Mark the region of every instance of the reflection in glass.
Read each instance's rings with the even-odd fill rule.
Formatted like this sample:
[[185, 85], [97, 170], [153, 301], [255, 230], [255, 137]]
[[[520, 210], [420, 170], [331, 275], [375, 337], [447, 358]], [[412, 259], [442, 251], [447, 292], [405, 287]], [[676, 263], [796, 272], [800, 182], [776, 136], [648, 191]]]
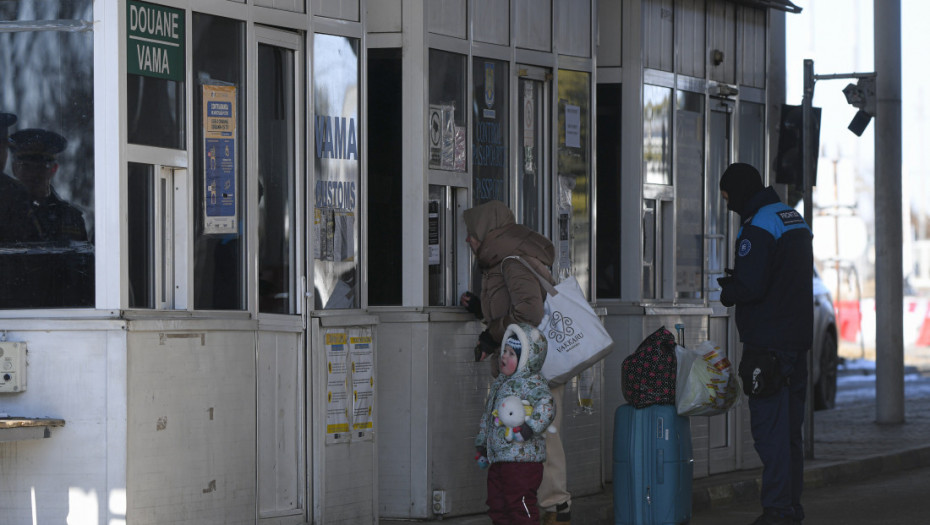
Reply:
[[194, 12], [192, 26], [193, 72], [201, 84], [216, 85], [230, 85], [236, 87], [236, 152], [231, 152], [237, 166], [235, 184], [237, 219], [235, 233], [207, 233], [205, 216], [207, 203], [205, 177], [202, 86], [198, 85], [194, 92], [194, 169], [193, 184], [194, 214], [194, 308], [199, 309], [230, 310], [244, 309], [246, 300], [245, 285], [244, 207], [245, 181], [244, 172], [247, 137], [245, 123], [245, 43], [244, 24], [235, 20]]
[[643, 92], [644, 103], [643, 112], [643, 171], [646, 183], [671, 185], [671, 174], [671, 89], [649, 85], [643, 85]]
[[[723, 276], [728, 260], [727, 221], [729, 213], [726, 208], [726, 204], [719, 190], [719, 177], [729, 164], [730, 154], [729, 128], [730, 124], [730, 113], [713, 109], [709, 113], [709, 131], [711, 139], [708, 163], [709, 173], [714, 175], [707, 178], [708, 223], [707, 228], [708, 247], [706, 276], [708, 292], [707, 300], [719, 301], [720, 289], [716, 279]], [[724, 105], [723, 110], [727, 109]]]
[[258, 264], [259, 310], [263, 312], [293, 313], [297, 310], [292, 266], [295, 256], [294, 238], [295, 214], [294, 189], [296, 173], [295, 158], [295, 54], [293, 50], [269, 45], [258, 45], [258, 77], [263, 80], [258, 84], [258, 179], [259, 249]]
[[643, 289], [642, 287], [643, 298], [650, 299], [656, 297], [656, 290], [655, 285], [656, 281], [657, 259], [657, 252], [656, 231], [657, 215], [656, 211], [657, 203], [656, 199], [643, 199], [642, 221], [643, 241], [643, 269], [642, 273], [643, 281]]
[[358, 117], [359, 97], [359, 40], [350, 38], [315, 33], [313, 47], [313, 60], [314, 120], [313, 124], [315, 181], [310, 236], [313, 262], [314, 300], [315, 309], [360, 308], [359, 282], [357, 268], [359, 257], [358, 196], [361, 190], [359, 180], [361, 148]]
[[542, 81], [520, 78], [518, 86], [518, 139], [516, 150], [518, 158], [517, 173], [517, 207], [519, 211], [518, 221], [527, 227], [544, 235], [548, 235], [548, 229], [544, 223], [545, 196], [545, 175], [547, 171], [544, 148], [547, 135], [545, 116], [545, 85]]
[[556, 241], [559, 275], [561, 280], [573, 274], [583, 291], [589, 294], [590, 284], [591, 217], [590, 202], [590, 145], [589, 141], [590, 95], [590, 77], [588, 73], [566, 70], [558, 70], [558, 97], [559, 101], [558, 116], [558, 165], [557, 192], [558, 228]]
[[466, 101], [466, 57], [462, 55], [431, 49], [429, 53], [429, 110], [428, 114], [429, 138], [429, 168], [451, 171], [466, 171], [467, 142], [465, 132], [467, 124]]
[[677, 265], [676, 274], [676, 294], [679, 299], [700, 299], [703, 295], [704, 201], [704, 98], [702, 94], [680, 91], [677, 94], [677, 125], [676, 129], [677, 147], [677, 173], [675, 202], [676, 216], [676, 231], [675, 258]]
[[[57, 2], [0, 2], [0, 20], [24, 22], [24, 28], [0, 31], [0, 197], [0, 308], [37, 308], [90, 307], [94, 305], [95, 272], [94, 267], [94, 85], [94, 33], [90, 31], [66, 31], [32, 30], [27, 24], [40, 20], [52, 20], [64, 27], [92, 27], [93, 1], [73, 0]], [[65, 141], [64, 148], [20, 148], [18, 152], [11, 152], [8, 165], [7, 134], [37, 129], [59, 136]]]
[[127, 139], [129, 143], [176, 149], [186, 149], [185, 90], [186, 83], [160, 78], [129, 74], [127, 78]]
[[508, 175], [509, 149], [509, 81], [508, 66], [507, 62], [484, 59], [475, 57], [473, 63], [474, 101], [473, 153], [472, 159], [474, 199], [473, 206], [493, 200], [508, 203], [510, 182]]

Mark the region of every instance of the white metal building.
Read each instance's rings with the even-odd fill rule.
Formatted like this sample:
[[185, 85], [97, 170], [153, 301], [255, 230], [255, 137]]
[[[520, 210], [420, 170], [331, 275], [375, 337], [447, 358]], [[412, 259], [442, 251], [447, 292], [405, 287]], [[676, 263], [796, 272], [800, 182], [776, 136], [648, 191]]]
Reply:
[[[473, 439], [490, 379], [486, 363], [472, 363], [472, 348], [482, 325], [456, 303], [474, 279], [460, 211], [495, 198], [511, 204], [519, 220], [553, 239], [558, 255], [553, 274], [577, 277], [617, 343], [612, 356], [569, 383], [564, 433], [573, 495], [598, 493], [610, 478], [613, 409], [620, 404], [620, 362], [653, 329], [683, 322], [688, 343], [710, 338], [735, 349], [735, 328], [714, 287], [728, 261], [733, 232], [716, 184], [725, 165], [738, 159], [770, 172], [778, 105], [784, 100], [784, 2], [771, 0], [125, 0], [14, 0], [0, 3], [0, 112], [17, 117], [7, 131], [41, 128], [66, 137], [51, 182], [54, 197], [79, 211], [84, 221], [73, 235], [34, 233], [27, 222], [0, 237], [0, 334], [7, 371], [0, 389], [0, 504], [4, 523], [233, 524], [376, 523], [379, 517], [422, 519], [484, 512], [484, 472], [473, 467]], [[696, 477], [758, 465], [744, 411], [692, 420]], [[2, 177], [23, 180], [17, 159], [6, 159], [5, 141], [0, 154]]]

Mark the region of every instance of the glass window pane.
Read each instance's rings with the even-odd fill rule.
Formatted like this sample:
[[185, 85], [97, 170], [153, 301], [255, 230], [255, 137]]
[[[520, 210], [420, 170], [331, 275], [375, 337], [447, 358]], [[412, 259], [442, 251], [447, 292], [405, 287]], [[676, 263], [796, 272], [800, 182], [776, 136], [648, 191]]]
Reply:
[[545, 177], [547, 170], [544, 141], [547, 136], [548, 123], [546, 119], [546, 85], [543, 81], [520, 78], [518, 90], [518, 140], [516, 148], [518, 158], [517, 203], [520, 217], [518, 219], [520, 223], [541, 234], [548, 235], [548, 229], [545, 223]]
[[154, 241], [155, 200], [154, 189], [154, 169], [152, 165], [129, 163], [128, 170], [128, 237], [129, 306], [133, 308], [155, 308]]
[[294, 232], [296, 207], [294, 186], [296, 178], [295, 151], [295, 55], [293, 50], [267, 45], [258, 45], [258, 76], [261, 80], [258, 87], [259, 234], [259, 310], [263, 312], [294, 313], [296, 309], [293, 263], [295, 256]]
[[508, 176], [509, 138], [509, 84], [508, 63], [480, 58], [475, 58], [473, 65], [474, 97], [473, 157], [472, 161], [474, 197], [473, 205], [478, 205], [494, 199], [509, 204], [509, 193], [510, 181]]
[[360, 154], [358, 110], [359, 104], [359, 40], [331, 35], [315, 34], [313, 46], [314, 130], [315, 151], [314, 162], [316, 181], [314, 197], [311, 238], [314, 266], [315, 309], [360, 308], [359, 285], [357, 274], [359, 235], [357, 200], [359, 193]]
[[368, 304], [373, 305], [402, 305], [402, 250], [398, 249], [398, 232], [402, 232], [402, 177], [403, 171], [402, 156], [396, 153], [402, 150], [402, 55], [400, 49], [369, 49], [368, 54], [368, 98], [368, 136], [377, 140], [368, 140], [369, 169], [368, 218], [370, 259], [378, 262], [368, 265]]
[[621, 191], [621, 125], [622, 121], [621, 92], [621, 84], [597, 84], [597, 215], [596, 219], [597, 233], [597, 281], [596, 292], [598, 298], [620, 298], [620, 276], [621, 222], [620, 213]]
[[[245, 262], [243, 197], [245, 187], [242, 166], [246, 166], [245, 101], [245, 44], [244, 24], [231, 19], [194, 13], [192, 27], [193, 71], [200, 84], [194, 91], [194, 166], [193, 187], [194, 209], [194, 305], [195, 309], [237, 310], [245, 308]], [[227, 97], [226, 108], [234, 114], [229, 135], [218, 138], [204, 131], [204, 86], [217, 86], [216, 90], [206, 92], [209, 97]]]
[[704, 99], [702, 94], [680, 91], [677, 94], [677, 124], [676, 128], [677, 148], [677, 173], [675, 205], [676, 217], [676, 232], [675, 255], [677, 265], [676, 278], [676, 291], [678, 299], [700, 299], [703, 295], [703, 264], [704, 238], [703, 234], [704, 200]]
[[[0, 32], [0, 308], [92, 307], [94, 303], [94, 213], [93, 30], [93, 2], [89, 0], [54, 2], [0, 2], [0, 19], [21, 22], [23, 28]], [[32, 30], [27, 26], [36, 21], [55, 21], [63, 27], [89, 29], [78, 31]]]
[[671, 89], [649, 85], [643, 85], [644, 104], [643, 113], [644, 136], [643, 159], [643, 171], [646, 183], [671, 185], [671, 172]]
[[429, 53], [429, 110], [428, 119], [430, 144], [429, 149], [429, 168], [452, 171], [465, 171], [467, 150], [465, 132], [467, 124], [466, 101], [466, 57], [462, 55], [431, 49]]
[[590, 96], [590, 74], [582, 72], [559, 70], [558, 77], [558, 128], [559, 139], [558, 146], [558, 232], [557, 245], [560, 279], [573, 274], [587, 296], [590, 288], [591, 215], [590, 204], [590, 149], [589, 136]]

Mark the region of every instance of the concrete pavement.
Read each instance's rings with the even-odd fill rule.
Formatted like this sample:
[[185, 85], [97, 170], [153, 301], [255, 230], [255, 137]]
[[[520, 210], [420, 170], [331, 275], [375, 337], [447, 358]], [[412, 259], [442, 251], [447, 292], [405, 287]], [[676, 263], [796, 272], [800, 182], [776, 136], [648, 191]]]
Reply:
[[[879, 425], [875, 423], [875, 400], [866, 400], [831, 410], [815, 412], [814, 459], [806, 461], [805, 484], [810, 488], [848, 482], [923, 466], [930, 466], [930, 396], [920, 395], [906, 401], [905, 411], [906, 423], [898, 425]], [[761, 468], [711, 476], [695, 480], [692, 487], [693, 511], [745, 500], [757, 500], [761, 476]], [[600, 494], [573, 498], [572, 525], [608, 525], [613, 523], [613, 508], [612, 485], [608, 483]], [[484, 514], [419, 523], [442, 523], [452, 525], [487, 525], [491, 522]], [[398, 525], [409, 522], [382, 520], [381, 525]]]

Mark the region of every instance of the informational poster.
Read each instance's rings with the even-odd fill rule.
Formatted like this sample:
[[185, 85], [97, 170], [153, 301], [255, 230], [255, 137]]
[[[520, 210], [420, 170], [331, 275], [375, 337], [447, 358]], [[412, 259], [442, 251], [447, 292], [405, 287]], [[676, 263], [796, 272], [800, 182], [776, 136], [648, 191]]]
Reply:
[[442, 157], [443, 117], [442, 106], [430, 104], [429, 109], [429, 165], [432, 169], [441, 167]]
[[523, 146], [524, 150], [523, 169], [525, 174], [533, 176], [536, 172], [536, 154], [535, 150], [536, 138], [536, 113], [535, 90], [532, 82], [523, 82]]
[[353, 400], [352, 421], [353, 439], [370, 439], [373, 430], [374, 388], [374, 356], [372, 344], [371, 328], [354, 328], [349, 330], [349, 341], [351, 365], [351, 379]]
[[203, 92], [204, 190], [204, 234], [222, 234], [237, 233], [238, 224], [237, 193], [237, 167], [236, 163], [237, 149], [237, 120], [236, 87], [229, 85], [213, 85], [207, 84], [202, 86]]
[[349, 432], [350, 421], [348, 387], [349, 382], [348, 365], [348, 338], [346, 332], [337, 330], [324, 332], [324, 345], [326, 354], [327, 368], [326, 386], [327, 390], [326, 417], [326, 442], [346, 441], [350, 439]]
[[451, 170], [454, 168], [455, 154], [455, 129], [454, 106], [450, 104], [445, 104], [441, 106], [441, 149], [440, 168], [446, 170]]
[[565, 104], [565, 146], [572, 148], [580, 148], [581, 144], [580, 139], [581, 122], [580, 115], [580, 107], [576, 105]]

